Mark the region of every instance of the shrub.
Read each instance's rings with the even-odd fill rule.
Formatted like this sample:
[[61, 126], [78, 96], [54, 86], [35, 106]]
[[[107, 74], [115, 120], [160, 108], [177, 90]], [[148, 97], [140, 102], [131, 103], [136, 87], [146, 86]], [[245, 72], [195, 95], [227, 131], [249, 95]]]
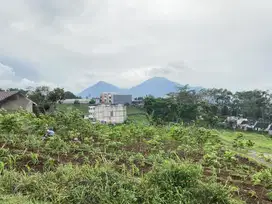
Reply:
[[145, 199], [143, 203], [171, 203], [175, 204], [182, 203], [190, 203], [194, 204], [203, 203], [232, 203], [233, 201], [230, 195], [229, 189], [218, 184], [208, 183], [203, 183], [199, 181], [202, 176], [202, 170], [201, 166], [188, 163], [183, 163], [181, 164], [173, 162], [166, 162], [161, 166], [150, 173], [148, 175], [146, 179], [146, 183], [143, 188], [144, 194]]
[[254, 184], [258, 185], [256, 184], [261, 184], [269, 188], [272, 188], [272, 169], [266, 169], [262, 170], [253, 175], [252, 179], [254, 183]]
[[79, 105], [80, 103], [80, 101], [79, 100], [75, 100], [74, 103], [74, 105]]

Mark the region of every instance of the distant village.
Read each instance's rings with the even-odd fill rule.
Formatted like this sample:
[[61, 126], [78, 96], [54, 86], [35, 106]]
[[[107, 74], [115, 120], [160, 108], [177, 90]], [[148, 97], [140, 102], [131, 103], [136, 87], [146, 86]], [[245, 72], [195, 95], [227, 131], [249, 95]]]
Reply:
[[98, 97], [94, 98], [76, 99], [67, 99], [62, 101], [63, 104], [73, 104], [77, 103], [84, 104], [89, 104], [89, 114], [85, 116], [84, 115], [85, 119], [89, 119], [90, 121], [95, 122], [114, 124], [118, 124], [123, 123], [126, 121], [127, 117], [127, 106], [132, 105], [143, 106], [144, 100], [143, 102], [143, 97], [139, 97], [133, 99], [131, 94], [120, 94], [113, 92], [103, 92], [104, 93], [101, 93], [99, 99]]
[[[121, 94], [113, 92], [102, 92], [99, 97], [87, 98], [65, 99], [60, 101], [61, 104], [75, 104], [83, 104], [88, 105], [88, 114], [83, 115], [85, 119], [93, 123], [112, 124], [119, 124], [123, 123], [127, 120], [128, 116], [127, 111], [127, 107], [132, 105], [138, 107], [143, 108], [144, 104], [144, 97], [133, 98], [131, 94]], [[225, 121], [221, 123], [221, 127], [235, 130], [250, 131], [259, 131], [267, 132], [272, 136], [272, 124], [269, 122], [257, 120], [251, 120], [247, 118], [241, 117], [230, 116], [226, 117]], [[33, 110], [37, 104], [31, 100], [25, 95], [18, 91], [0, 91], [0, 109], [10, 110], [13, 111], [22, 108], [29, 112], [33, 112]]]
[[[127, 106], [132, 104], [143, 105], [143, 98], [137, 98], [134, 100], [132, 100], [132, 95], [120, 94], [115, 93], [111, 92], [104, 92], [100, 94], [100, 98], [70, 99], [66, 99], [61, 101], [62, 104], [88, 104], [89, 110], [89, 114], [84, 116], [84, 117], [92, 122], [108, 123], [113, 124], [124, 123], [127, 118]], [[18, 110], [19, 108], [23, 108], [29, 112], [33, 112], [33, 107], [37, 105], [37, 104], [19, 92], [17, 91], [0, 91], [0, 108], [7, 110]]]

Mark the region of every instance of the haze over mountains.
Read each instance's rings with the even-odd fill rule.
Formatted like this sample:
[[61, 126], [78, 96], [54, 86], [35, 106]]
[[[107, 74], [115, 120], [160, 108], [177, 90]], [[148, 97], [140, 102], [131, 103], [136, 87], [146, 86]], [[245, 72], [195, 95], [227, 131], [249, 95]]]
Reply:
[[[109, 83], [101, 81], [79, 93], [78, 95], [84, 98], [87, 97], [99, 97], [102, 91], [103, 92], [113, 92], [125, 94], [132, 94], [133, 97], [138, 97], [142, 96], [151, 95], [157, 97], [162, 97], [168, 93], [177, 91], [177, 87], [182, 86], [184, 85], [182, 85], [162, 77], [156, 77], [149, 79], [138, 85], [128, 89], [123, 89]], [[191, 87], [194, 89], [200, 89], [200, 87]]]

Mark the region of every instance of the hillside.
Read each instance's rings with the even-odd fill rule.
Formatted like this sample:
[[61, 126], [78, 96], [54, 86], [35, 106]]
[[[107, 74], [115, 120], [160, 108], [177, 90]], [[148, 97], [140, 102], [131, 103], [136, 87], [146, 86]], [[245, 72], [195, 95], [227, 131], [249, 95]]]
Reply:
[[[134, 97], [146, 96], [147, 95], [152, 95], [156, 97], [162, 97], [167, 94], [171, 92], [175, 92], [178, 88], [176, 87], [183, 86], [179, 84], [162, 77], [155, 77], [150, 79], [149, 79], [138, 85], [128, 89], [122, 89], [114, 85], [104, 82], [99, 82], [95, 85], [91, 86], [80, 93], [78, 95], [85, 98], [86, 97], [99, 97], [101, 92], [110, 92], [123, 93], [130, 94]], [[195, 89], [199, 89], [201, 87], [195, 87]], [[194, 89], [194, 87], [191, 88]]]
[[[59, 112], [55, 114], [37, 117], [28, 113], [20, 111], [8, 114], [6, 112], [0, 113], [0, 176], [0, 203], [19, 203], [24, 204], [37, 203], [52, 204], [63, 203], [80, 204], [99, 203], [117, 204], [121, 203], [128, 204], [168, 203], [213, 204], [224, 203], [228, 204], [257, 203], [269, 204], [272, 200], [272, 169], [246, 157], [248, 150], [258, 151], [264, 143], [270, 148], [272, 144], [271, 139], [253, 134], [244, 133], [244, 140], [239, 140], [239, 144], [247, 144], [248, 138], [257, 145], [234, 148], [233, 142], [237, 142], [237, 138], [241, 138], [241, 133], [218, 131], [192, 126], [171, 125], [165, 126], [157, 126], [138, 124], [125, 124], [116, 126], [92, 124], [82, 118], [80, 113], [73, 111]], [[56, 134], [45, 141], [41, 140], [45, 129], [48, 125], [56, 130]], [[139, 113], [139, 110], [131, 109], [131, 113]], [[227, 143], [222, 143], [222, 136]], [[267, 152], [267, 147], [261, 148]], [[75, 136], [78, 140], [74, 140]]]

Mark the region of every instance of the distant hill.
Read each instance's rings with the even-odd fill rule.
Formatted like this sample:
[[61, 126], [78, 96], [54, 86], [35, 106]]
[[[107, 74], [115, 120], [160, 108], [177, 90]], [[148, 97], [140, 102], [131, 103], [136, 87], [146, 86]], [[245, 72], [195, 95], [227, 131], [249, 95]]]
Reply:
[[101, 81], [96, 84], [84, 90], [80, 93], [78, 95], [84, 98], [87, 97], [99, 97], [102, 91], [103, 92], [120, 92], [120, 88], [111, 84]]
[[[94, 85], [86, 89], [80, 93], [78, 95], [84, 98], [87, 97], [99, 97], [102, 91], [103, 92], [112, 92], [121, 93], [132, 94], [134, 98], [135, 97], [150, 95], [152, 95], [156, 97], [162, 97], [171, 92], [175, 92], [177, 91], [177, 87], [181, 87], [184, 86], [177, 83], [162, 77], [155, 77], [150, 79], [149, 79], [140, 84], [129, 89], [122, 89], [118, 87], [108, 83], [101, 81]], [[202, 87], [190, 87], [193, 89], [199, 90]]]
[[176, 92], [178, 86], [182, 86], [180, 84], [173, 82], [165, 78], [161, 77], [155, 77], [150, 79], [136, 86], [129, 89], [129, 93], [136, 97], [138, 96], [142, 96], [151, 95], [157, 97], [162, 97], [167, 94], [171, 92]]

